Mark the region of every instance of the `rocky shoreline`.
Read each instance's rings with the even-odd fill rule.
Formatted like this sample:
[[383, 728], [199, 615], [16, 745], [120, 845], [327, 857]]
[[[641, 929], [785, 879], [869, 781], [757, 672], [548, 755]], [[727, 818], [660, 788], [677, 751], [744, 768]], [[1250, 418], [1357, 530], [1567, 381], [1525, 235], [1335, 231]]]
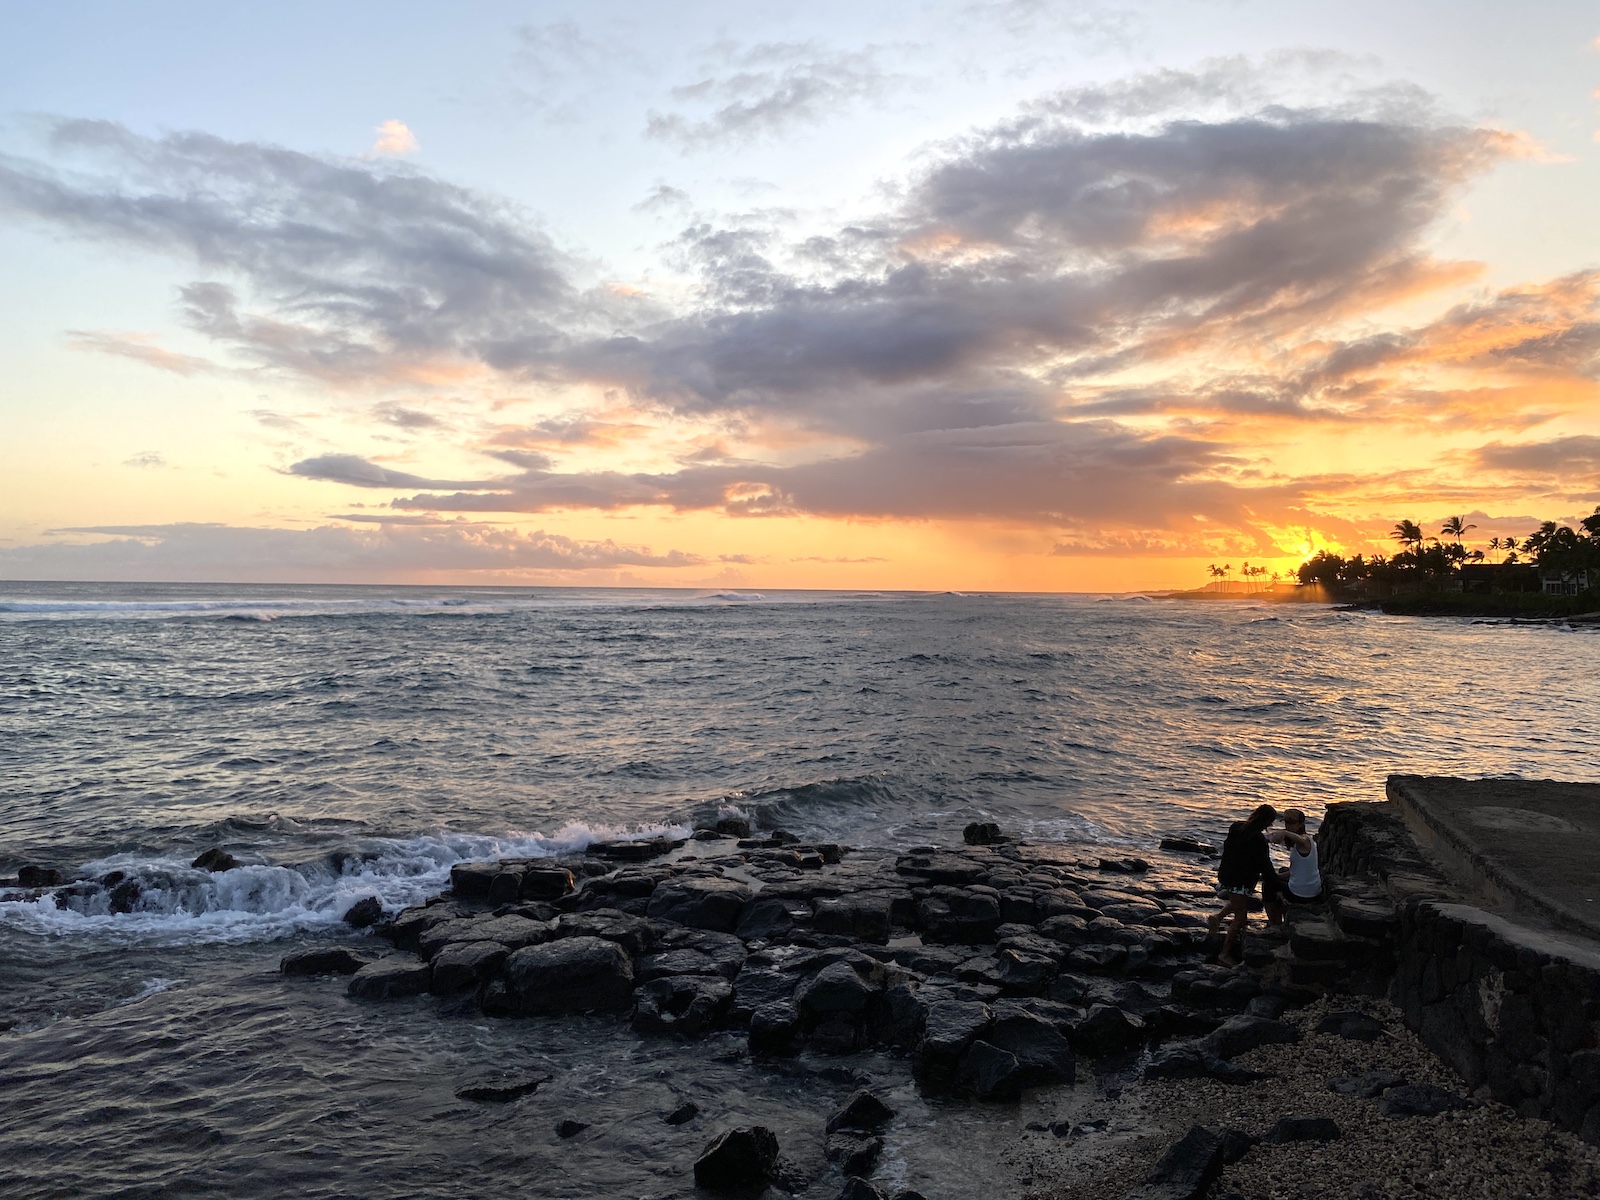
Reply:
[[[1011, 1154], [1023, 1194], [1067, 1200], [1220, 1196], [1422, 1195], [1403, 1173], [1351, 1181], [1316, 1164], [1320, 1149], [1359, 1129], [1365, 1146], [1400, 1145], [1431, 1121], [1504, 1131], [1541, 1126], [1473, 1101], [1381, 1002], [1396, 910], [1359, 879], [1329, 880], [1352, 934], [1318, 913], [1277, 937], [1247, 937], [1244, 968], [1215, 966], [1211, 847], [1179, 838], [1145, 858], [1086, 857], [1078, 847], [1009, 841], [993, 826], [971, 825], [964, 846], [893, 852], [804, 843], [781, 832], [754, 839], [732, 822], [688, 840], [606, 842], [570, 858], [458, 865], [451, 892], [376, 925], [398, 952], [379, 958], [352, 948], [311, 948], [283, 960], [286, 974], [348, 973], [351, 996], [376, 1001], [431, 992], [497, 1017], [552, 1019], [579, 1012], [615, 1012], [639, 1037], [714, 1038], [725, 1061], [730, 1040], [752, 1069], [873, 1055], [906, 1062], [921, 1094], [954, 1105], [1065, 1102], [1065, 1116], [1028, 1122]], [[831, 1177], [848, 1200], [921, 1197], [873, 1178], [894, 1111], [875, 1093], [863, 1090], [834, 1115], [823, 1114], [826, 1167], [792, 1162], [762, 1127], [719, 1129], [692, 1169], [697, 1185], [712, 1192], [815, 1191]], [[1570, 1170], [1556, 1185], [1597, 1179], [1594, 1148], [1544, 1126]], [[1536, 1188], [1514, 1170], [1509, 1195], [1583, 1194]], [[483, 1100], [515, 1100], [518, 1080], [496, 1095]]]

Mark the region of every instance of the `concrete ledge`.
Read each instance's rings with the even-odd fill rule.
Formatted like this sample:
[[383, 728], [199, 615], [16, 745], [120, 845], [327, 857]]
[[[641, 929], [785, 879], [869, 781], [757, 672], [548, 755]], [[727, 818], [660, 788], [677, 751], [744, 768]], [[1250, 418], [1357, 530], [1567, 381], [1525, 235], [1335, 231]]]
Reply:
[[1386, 789], [1415, 839], [1474, 900], [1524, 919], [1541, 922], [1600, 939], [1600, 784], [1507, 779], [1484, 779], [1391, 775]]

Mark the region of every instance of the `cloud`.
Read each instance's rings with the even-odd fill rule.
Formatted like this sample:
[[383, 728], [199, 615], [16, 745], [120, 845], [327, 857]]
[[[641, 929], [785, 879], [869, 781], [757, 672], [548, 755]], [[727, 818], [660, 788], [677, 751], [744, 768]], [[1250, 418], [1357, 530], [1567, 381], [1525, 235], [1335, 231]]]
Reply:
[[289, 467], [286, 473], [304, 478], [366, 488], [445, 488], [482, 489], [496, 486], [495, 481], [454, 481], [428, 478], [387, 468], [356, 455], [335, 453], [322, 455], [296, 462]]
[[111, 355], [130, 359], [158, 369], [184, 376], [219, 372], [218, 365], [206, 359], [165, 349], [157, 343], [153, 335], [86, 330], [69, 330], [67, 334], [68, 345], [75, 350]]
[[1479, 466], [1489, 470], [1522, 472], [1545, 475], [1575, 475], [1593, 480], [1600, 479], [1600, 436], [1575, 435], [1538, 442], [1517, 444], [1492, 443], [1478, 449], [1474, 455]]
[[403, 122], [396, 119], [388, 119], [379, 124], [375, 130], [378, 136], [368, 152], [368, 156], [404, 156], [420, 151], [420, 145], [412, 130]]
[[434, 429], [443, 427], [445, 423], [428, 413], [390, 402], [385, 402], [374, 407], [372, 414], [381, 422], [407, 430]]
[[123, 461], [122, 466], [143, 469], [163, 468], [167, 465], [165, 459], [158, 451], [143, 451]]
[[237, 143], [198, 132], [146, 138], [108, 121], [60, 120], [51, 125], [50, 150], [57, 163], [81, 162], [87, 170], [11, 157], [0, 158], [0, 213], [45, 221], [85, 239], [121, 244], [186, 259], [204, 270], [248, 284], [249, 297], [221, 279], [200, 280], [181, 290], [182, 312], [189, 324], [247, 362], [323, 382], [349, 385], [421, 378], [497, 360], [502, 343], [513, 343], [521, 357], [556, 346], [564, 329], [577, 328], [615, 298], [586, 299], [570, 281], [571, 262], [515, 207], [394, 163], [335, 161], [259, 143]]
[[835, 51], [813, 42], [796, 43], [764, 43], [743, 47], [729, 44], [719, 47], [717, 72], [672, 90], [672, 98], [683, 106], [699, 110], [702, 115], [690, 116], [681, 111], [649, 114], [645, 132], [651, 138], [674, 142], [686, 149], [751, 142], [836, 116], [853, 102], [884, 95], [898, 80], [879, 65], [879, 50]]
[[302, 530], [201, 523], [84, 527], [51, 531], [54, 535], [98, 536], [101, 541], [58, 541], [0, 551], [0, 571], [8, 578], [88, 579], [194, 579], [237, 580], [285, 578], [396, 578], [412, 572], [590, 572], [629, 568], [667, 568], [703, 565], [702, 557], [675, 550], [662, 555], [611, 541], [582, 541], [543, 531], [529, 532], [464, 523], [415, 525], [390, 521], [373, 530], [331, 525]]

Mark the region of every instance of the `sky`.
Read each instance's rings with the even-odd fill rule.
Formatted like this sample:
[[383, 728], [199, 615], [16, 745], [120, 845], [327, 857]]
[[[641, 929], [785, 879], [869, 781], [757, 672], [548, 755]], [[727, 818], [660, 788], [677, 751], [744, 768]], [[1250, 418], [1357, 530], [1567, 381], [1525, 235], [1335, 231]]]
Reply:
[[1313, 551], [1386, 551], [1395, 522], [1465, 516], [1470, 546], [1589, 514], [1600, 500], [1600, 13], [1592, 3], [934, 0], [839, 3], [513, 3], [0, 3], [0, 578], [1091, 591], [1201, 586], [1214, 562], [1288, 572]]

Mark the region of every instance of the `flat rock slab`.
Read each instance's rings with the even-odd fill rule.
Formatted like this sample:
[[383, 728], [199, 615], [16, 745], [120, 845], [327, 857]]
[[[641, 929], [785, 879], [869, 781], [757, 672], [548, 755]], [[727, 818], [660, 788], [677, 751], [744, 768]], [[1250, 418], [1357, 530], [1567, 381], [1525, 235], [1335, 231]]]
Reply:
[[1507, 905], [1521, 914], [1541, 917], [1578, 932], [1600, 938], [1600, 874], [1593, 868], [1600, 851], [1600, 784], [1538, 780], [1484, 779], [1391, 775], [1387, 789], [1419, 841], [1439, 856], [1456, 882], [1476, 892], [1481, 902]]
[[419, 995], [428, 991], [431, 983], [431, 969], [429, 964], [401, 955], [376, 961], [363, 967], [351, 976], [347, 989], [350, 996], [362, 999], [388, 1000]]

